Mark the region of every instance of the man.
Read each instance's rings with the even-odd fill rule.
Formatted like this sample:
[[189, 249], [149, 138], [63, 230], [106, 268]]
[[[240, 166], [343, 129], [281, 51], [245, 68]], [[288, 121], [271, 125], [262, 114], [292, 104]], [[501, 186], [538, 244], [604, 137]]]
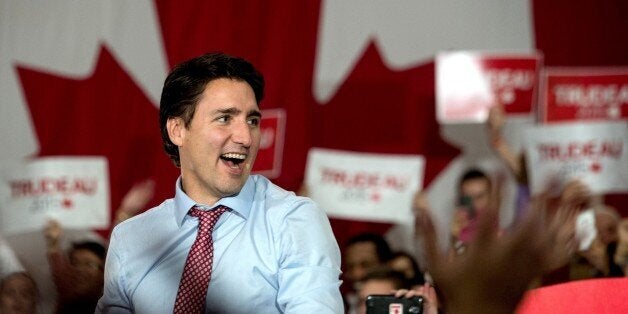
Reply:
[[483, 210], [487, 209], [491, 202], [491, 182], [489, 177], [482, 171], [475, 169], [471, 169], [464, 173], [460, 180], [459, 187], [460, 205], [464, 205], [476, 210]]
[[409, 290], [410, 287], [403, 273], [381, 266], [383, 267], [377, 267], [368, 271], [362, 279], [359, 290], [358, 288], [359, 304], [359, 314], [366, 314], [366, 300], [369, 295], [385, 295], [392, 294], [393, 291], [404, 289]]
[[66, 254], [61, 247], [61, 240], [63, 233], [63, 229], [57, 221], [51, 220], [44, 229], [47, 251], [47, 255], [51, 274], [57, 291], [56, 308], [56, 313], [88, 313], [93, 312], [99, 299], [103, 292], [103, 270], [106, 252], [105, 246], [93, 241], [74, 242]]
[[387, 242], [382, 235], [371, 233], [361, 233], [350, 238], [343, 247], [343, 259], [344, 263], [343, 276], [345, 280], [342, 288], [344, 299], [349, 313], [355, 313], [358, 309], [358, 297], [354, 292], [359, 289], [357, 286], [367, 273], [375, 268], [383, 266], [392, 256], [391, 250]]
[[343, 254], [345, 264], [345, 268], [343, 274], [348, 283], [355, 283], [361, 281], [366, 274], [372, 269], [376, 267], [383, 266], [392, 256], [392, 252], [386, 240], [381, 235], [370, 233], [361, 233], [349, 239], [344, 247]]
[[38, 294], [37, 287], [35, 282], [28, 273], [21, 271], [23, 272], [16, 272], [4, 277], [0, 281], [0, 313], [7, 314], [33, 314], [37, 313], [37, 308]]
[[478, 213], [487, 210], [493, 200], [492, 197], [491, 182], [487, 175], [481, 171], [476, 169], [470, 169], [463, 174], [459, 181], [458, 202], [451, 224], [452, 246], [453, 252], [460, 253], [464, 251], [468, 242], [475, 232]]
[[[146, 212], [121, 223], [113, 231], [105, 269], [105, 290], [96, 312], [181, 313], [215, 312], [242, 313], [339, 313], [343, 311], [339, 289], [340, 253], [326, 216], [312, 201], [281, 189], [263, 177], [250, 174], [260, 143], [260, 113], [259, 104], [263, 97], [264, 80], [251, 64], [242, 59], [218, 53], [202, 55], [179, 65], [167, 76], [162, 93], [160, 109], [160, 124], [165, 150], [182, 172], [175, 186], [175, 197]], [[200, 268], [195, 262], [205, 262]]]
[[358, 293], [359, 295], [359, 314], [366, 314], [366, 300], [369, 295], [394, 295], [398, 298], [411, 298], [414, 296], [423, 296], [424, 302], [423, 313], [428, 314], [437, 314], [438, 300], [434, 288], [427, 284], [415, 287], [412, 286], [403, 273], [397, 271], [385, 266], [375, 268], [368, 272], [362, 279]]
[[390, 268], [397, 271], [402, 272], [412, 287], [424, 285], [425, 279], [423, 274], [414, 256], [407, 252], [403, 251], [398, 251], [394, 253], [392, 258], [387, 263]]

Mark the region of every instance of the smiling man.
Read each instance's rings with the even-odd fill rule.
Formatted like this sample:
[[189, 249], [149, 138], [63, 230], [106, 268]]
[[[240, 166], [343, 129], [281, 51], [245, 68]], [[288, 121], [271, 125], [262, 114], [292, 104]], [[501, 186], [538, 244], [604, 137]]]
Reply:
[[182, 173], [176, 184], [174, 198], [118, 225], [113, 232], [106, 262], [104, 295], [99, 302], [97, 312], [112, 313], [275, 313], [290, 312], [313, 313], [342, 313], [343, 309], [339, 288], [340, 253], [325, 213], [308, 198], [299, 197], [278, 187], [262, 176], [250, 174], [260, 143], [260, 103], [263, 97], [264, 81], [260, 73], [246, 60], [215, 52], [187, 61], [174, 68], [165, 81], [160, 104], [160, 124], [165, 150]]

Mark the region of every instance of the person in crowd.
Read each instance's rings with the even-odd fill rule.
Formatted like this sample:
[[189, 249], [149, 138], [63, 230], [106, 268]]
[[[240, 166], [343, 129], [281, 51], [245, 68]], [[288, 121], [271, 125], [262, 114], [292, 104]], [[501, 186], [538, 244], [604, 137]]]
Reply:
[[628, 218], [623, 218], [618, 226], [618, 241], [617, 248], [615, 252], [614, 259], [615, 264], [618, 265], [623, 272], [625, 276], [628, 276]]
[[570, 262], [569, 267], [569, 280], [575, 280], [606, 277], [624, 277], [623, 269], [615, 262], [615, 257], [618, 246], [618, 226], [621, 219], [619, 215], [614, 208], [603, 204], [593, 205], [592, 211], [594, 215], [596, 235], [589, 247], [576, 253]]
[[482, 171], [478, 169], [472, 168], [463, 173], [458, 183], [458, 197], [457, 206], [454, 211], [450, 226], [451, 238], [451, 254], [461, 254], [465, 249], [467, 244], [474, 235], [479, 214], [480, 215], [490, 207], [497, 207], [499, 204], [496, 197], [499, 192], [493, 190], [493, 186], [490, 178]]
[[364, 275], [360, 282], [359, 288], [357, 291], [359, 303], [359, 314], [366, 314], [366, 300], [369, 295], [388, 295], [397, 290], [404, 289], [409, 290], [410, 286], [404, 274], [385, 266], [382, 266], [373, 268]]
[[[584, 250], [574, 251], [572, 257], [565, 261], [565, 266], [557, 267], [555, 271], [544, 277], [543, 284], [553, 284], [571, 280], [611, 276], [622, 276], [623, 272], [619, 266], [615, 264], [614, 257], [617, 244], [617, 226], [619, 219], [618, 213], [608, 206], [602, 204], [601, 195], [592, 195], [589, 188], [581, 182], [574, 180], [565, 185], [561, 194], [555, 201], [559, 207], [563, 203], [575, 204], [577, 211], [582, 212], [588, 208], [593, 208], [595, 220], [596, 237], [591, 245]], [[490, 109], [487, 121], [487, 128], [490, 144], [518, 180], [517, 205], [515, 223], [522, 216], [530, 197], [530, 193], [528, 185], [525, 159], [523, 154], [515, 153], [503, 135], [503, 127], [505, 123], [505, 115], [503, 106], [498, 104]]]
[[24, 268], [21, 264], [12, 248], [10, 246], [4, 239], [0, 234], [0, 280], [6, 276], [18, 272], [23, 272]]
[[551, 272], [546, 273], [541, 280], [541, 285], [551, 285], [569, 281], [595, 278], [624, 276], [620, 266], [615, 263], [614, 258], [617, 245], [617, 225], [620, 218], [616, 211], [611, 207], [601, 204], [595, 204], [595, 200], [591, 195], [590, 189], [583, 183], [577, 180], [573, 180], [566, 184], [559, 197], [551, 200], [555, 207], [561, 207], [567, 204], [573, 207], [576, 214], [572, 219], [564, 220], [562, 228], [575, 230], [576, 216], [592, 212], [594, 219], [594, 238], [587, 247], [577, 247], [571, 250], [569, 256], [564, 256], [561, 250], [557, 250], [547, 258], [553, 261], [550, 268]]
[[388, 243], [382, 235], [367, 232], [355, 235], [348, 239], [343, 246], [342, 252], [343, 260], [343, 270], [342, 274], [344, 281], [341, 289], [345, 305], [348, 313], [356, 313], [358, 309], [358, 298], [356, 292], [363, 277], [371, 270], [377, 267], [384, 266], [389, 261], [392, 256], [392, 252]]
[[599, 276], [606, 277], [622, 277], [624, 274], [622, 267], [615, 263], [615, 257], [618, 245], [619, 232], [618, 228], [621, 218], [614, 207], [603, 204], [598, 204], [593, 207], [593, 209], [595, 220], [595, 224], [597, 235], [593, 242], [592, 249], [594, 247], [598, 247], [600, 252], [594, 256], [603, 256], [602, 263], [599, 263], [596, 267], [599, 271]]
[[343, 277], [350, 283], [355, 283], [360, 281], [364, 276], [369, 271], [373, 268], [384, 265], [392, 258], [392, 252], [389, 245], [382, 235], [371, 233], [361, 233], [348, 239], [343, 248], [343, 256], [344, 262]]
[[519, 184], [527, 187], [528, 182], [526, 169], [523, 154], [516, 153], [503, 135], [503, 130], [506, 120], [504, 108], [502, 104], [497, 104], [489, 109], [488, 117], [486, 123], [487, 135], [491, 146], [507, 167], [514, 176]]
[[527, 171], [525, 155], [514, 151], [511, 145], [503, 135], [503, 131], [506, 120], [505, 111], [502, 104], [497, 104], [489, 109], [488, 117], [486, 123], [487, 134], [490, 145], [516, 180], [517, 185], [516, 200], [514, 214], [514, 225], [525, 215], [531, 195], [528, 183]]
[[617, 242], [619, 234], [618, 233], [618, 227], [621, 217], [617, 211], [614, 207], [603, 204], [599, 204], [593, 207], [595, 218], [595, 226], [597, 231], [597, 235], [600, 242], [606, 245], [611, 244], [609, 243]]
[[18, 272], [14, 272], [4, 277], [0, 281], [0, 313], [5, 314], [33, 314], [37, 313], [38, 290], [35, 281], [26, 272], [20, 271]]
[[445, 311], [449, 313], [466, 313], [471, 312], [494, 313], [513, 313], [524, 294], [534, 281], [548, 269], [548, 256], [555, 251], [575, 247], [575, 232], [562, 235], [564, 220], [574, 216], [577, 207], [572, 204], [563, 204], [551, 218], [547, 220], [548, 197], [544, 194], [533, 198], [526, 216], [511, 230], [500, 235], [496, 232], [498, 209], [491, 206], [478, 220], [476, 236], [472, 238], [465, 253], [453, 259], [441, 252], [429, 209], [426, 207], [418, 208], [415, 229], [422, 240], [427, 262], [427, 268], [442, 296]]
[[359, 303], [359, 314], [366, 314], [366, 301], [368, 296], [373, 295], [393, 295], [399, 298], [410, 298], [414, 296], [424, 296], [424, 304], [423, 313], [428, 314], [433, 314], [437, 313], [438, 304], [434, 288], [427, 284], [414, 287], [411, 284], [403, 273], [386, 266], [382, 266], [369, 270], [362, 279], [358, 289]]
[[391, 258], [387, 263], [389, 267], [404, 274], [405, 277], [411, 287], [418, 287], [422, 286], [426, 282], [420, 268], [414, 257], [410, 254], [404, 251], [399, 251], [394, 253]]
[[394, 291], [395, 297], [400, 298], [411, 298], [415, 296], [422, 296], [424, 300], [423, 307], [423, 314], [432, 314], [443, 313], [442, 308], [439, 302], [438, 294], [435, 288], [430, 283], [426, 282], [421, 286], [415, 287], [409, 290], [403, 289]]
[[149, 201], [153, 198], [155, 191], [155, 182], [149, 178], [133, 185], [123, 198], [120, 205], [116, 211], [113, 226], [115, 226], [125, 220], [134, 216], [142, 210], [145, 209]]
[[262, 176], [250, 175], [260, 144], [260, 105], [264, 91], [264, 78], [248, 61], [221, 53], [210, 53], [181, 63], [172, 70], [165, 81], [160, 102], [160, 126], [165, 150], [182, 174], [175, 184], [175, 196], [156, 207], [118, 224], [112, 232], [105, 269], [104, 295], [98, 303], [97, 312], [183, 313], [220, 312], [275, 313], [280, 312], [339, 313], [343, 306], [340, 291], [340, 252], [325, 213], [312, 201], [281, 189]]
[[103, 292], [104, 266], [106, 251], [105, 247], [99, 243], [91, 241], [80, 242], [74, 243], [66, 255], [59, 244], [63, 234], [63, 230], [57, 221], [51, 220], [44, 231], [47, 248], [48, 260], [52, 277], [57, 291], [56, 313], [93, 313], [97, 303]]

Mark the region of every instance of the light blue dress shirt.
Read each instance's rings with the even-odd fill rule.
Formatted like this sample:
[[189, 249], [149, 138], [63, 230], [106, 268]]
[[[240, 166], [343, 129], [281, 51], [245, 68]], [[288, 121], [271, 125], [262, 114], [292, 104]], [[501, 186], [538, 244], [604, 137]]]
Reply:
[[196, 204], [208, 209], [222, 204], [232, 209], [221, 216], [213, 231], [214, 251], [213, 271], [207, 294], [206, 308], [208, 313], [343, 313], [343, 302], [339, 291], [340, 253], [325, 213], [311, 200], [281, 189], [262, 176], [251, 175], [238, 195], [224, 198], [210, 206], [196, 203], [181, 190], [180, 178], [176, 184], [175, 198], [166, 200], [162, 204], [124, 222], [114, 228], [106, 261], [104, 293], [97, 306], [96, 313], [172, 313], [180, 280], [188, 252], [197, 236], [198, 219], [185, 214]]

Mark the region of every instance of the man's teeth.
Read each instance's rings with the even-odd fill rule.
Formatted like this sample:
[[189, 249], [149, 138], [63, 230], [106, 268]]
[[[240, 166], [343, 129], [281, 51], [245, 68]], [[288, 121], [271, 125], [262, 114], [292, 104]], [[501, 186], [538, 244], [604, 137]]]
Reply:
[[227, 153], [222, 155], [223, 158], [235, 159], [239, 159], [242, 160], [246, 159], [246, 155], [245, 154], [231, 153]]

